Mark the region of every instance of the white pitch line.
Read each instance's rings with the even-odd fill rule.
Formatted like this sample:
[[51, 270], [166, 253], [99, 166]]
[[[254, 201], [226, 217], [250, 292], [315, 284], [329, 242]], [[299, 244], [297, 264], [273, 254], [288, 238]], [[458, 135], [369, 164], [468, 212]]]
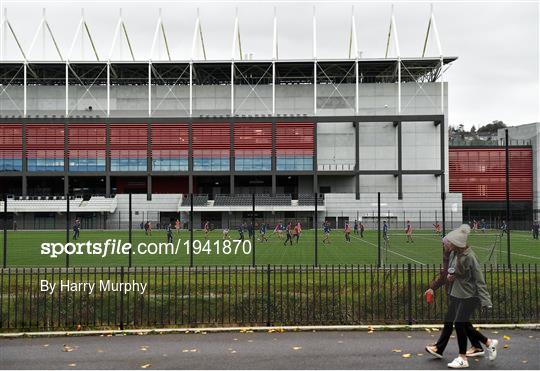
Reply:
[[[529, 258], [536, 259], [540, 260], [540, 257], [537, 257], [524, 254], [514, 253], [516, 252], [511, 252], [512, 255], [514, 255]], [[486, 250], [490, 251], [491, 250], [490, 248], [482, 247], [483, 246], [470, 245], [470, 247]], [[437, 241], [435, 240], [430, 238], [422, 237], [417, 237], [423, 239]]]
[[[412, 261], [421, 265], [425, 265], [425, 264], [421, 262], [409, 257], [398, 253], [390, 250], [391, 249], [387, 249], [387, 251], [394, 254], [402, 257]], [[362, 239], [355, 236], [351, 236], [361, 241], [376, 247], [378, 247], [377, 245], [370, 242]]]

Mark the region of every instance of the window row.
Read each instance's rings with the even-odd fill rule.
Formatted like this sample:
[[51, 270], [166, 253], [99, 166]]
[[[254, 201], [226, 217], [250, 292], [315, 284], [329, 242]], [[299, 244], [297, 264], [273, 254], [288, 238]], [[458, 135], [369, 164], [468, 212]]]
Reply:
[[195, 158], [194, 156], [193, 161], [193, 171], [228, 171], [230, 168], [230, 161], [229, 157], [201, 157]]
[[0, 158], [0, 171], [22, 171], [22, 159], [20, 158]]
[[69, 158], [69, 170], [75, 172], [102, 172], [106, 170], [106, 162], [104, 158]]
[[188, 158], [170, 158], [154, 158], [152, 162], [152, 169], [155, 171], [188, 171]]
[[147, 158], [111, 158], [111, 171], [147, 171]]
[[283, 157], [277, 157], [276, 162], [276, 169], [279, 171], [309, 171], [313, 170], [313, 157], [311, 156], [300, 157], [292, 156], [285, 156]]
[[64, 171], [64, 158], [28, 158], [27, 163], [29, 173], [30, 172], [55, 171]]
[[236, 157], [235, 160], [235, 170], [240, 171], [270, 171], [272, 167], [272, 162], [271, 157]]

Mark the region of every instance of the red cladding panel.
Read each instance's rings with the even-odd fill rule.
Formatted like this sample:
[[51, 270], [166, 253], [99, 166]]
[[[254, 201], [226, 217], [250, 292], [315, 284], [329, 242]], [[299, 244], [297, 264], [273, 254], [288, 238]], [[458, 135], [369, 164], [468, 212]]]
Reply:
[[151, 129], [151, 134], [152, 148], [155, 149], [179, 149], [188, 150], [189, 146], [189, 130], [187, 124], [152, 124]]
[[276, 150], [297, 149], [305, 150], [307, 154], [313, 154], [314, 144], [314, 123], [278, 123], [276, 129]]
[[0, 124], [0, 158], [22, 158], [22, 125], [18, 124]]
[[5, 150], [9, 149], [18, 150], [22, 150], [22, 125], [18, 124], [0, 124], [0, 148]]
[[111, 149], [147, 149], [147, 135], [148, 133], [146, 124], [112, 124], [110, 130], [110, 141]]
[[198, 149], [221, 150], [229, 150], [230, 146], [230, 125], [226, 123], [214, 124], [194, 124], [192, 129], [193, 133], [192, 138], [193, 143], [192, 145], [194, 150]]
[[[449, 155], [450, 192], [462, 193], [464, 201], [505, 201], [506, 194], [505, 171], [505, 148], [476, 148], [450, 148]], [[516, 201], [532, 201], [533, 195], [533, 187], [532, 148], [510, 148], [510, 199]]]
[[[27, 124], [26, 135], [27, 147], [29, 150], [34, 149], [64, 149], [64, 125], [53, 124]], [[63, 157], [63, 155], [59, 157]]]
[[252, 149], [262, 150], [266, 149], [271, 151], [272, 145], [272, 123], [239, 123], [234, 125], [234, 148], [238, 154], [238, 150], [254, 150]]
[[70, 150], [77, 149], [106, 149], [106, 128], [105, 124], [70, 124], [68, 128], [68, 147]]

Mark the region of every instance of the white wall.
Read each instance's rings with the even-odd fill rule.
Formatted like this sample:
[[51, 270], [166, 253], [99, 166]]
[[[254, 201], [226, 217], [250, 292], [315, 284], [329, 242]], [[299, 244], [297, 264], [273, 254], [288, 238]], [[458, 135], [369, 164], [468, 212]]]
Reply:
[[321, 122], [317, 124], [317, 157], [318, 167], [320, 171], [329, 170], [354, 170], [355, 160], [355, 129], [352, 122], [326, 123]]

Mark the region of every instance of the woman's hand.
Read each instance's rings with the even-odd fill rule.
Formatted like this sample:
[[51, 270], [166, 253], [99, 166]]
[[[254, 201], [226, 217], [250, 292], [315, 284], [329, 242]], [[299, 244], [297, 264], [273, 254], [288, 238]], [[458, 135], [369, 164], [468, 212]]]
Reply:
[[429, 292], [432, 296], [434, 293], [434, 292], [431, 288], [427, 290], [426, 290], [424, 294], [424, 296], [427, 296]]
[[449, 274], [447, 276], [447, 281], [451, 283], [453, 283], [455, 279], [455, 275]]

